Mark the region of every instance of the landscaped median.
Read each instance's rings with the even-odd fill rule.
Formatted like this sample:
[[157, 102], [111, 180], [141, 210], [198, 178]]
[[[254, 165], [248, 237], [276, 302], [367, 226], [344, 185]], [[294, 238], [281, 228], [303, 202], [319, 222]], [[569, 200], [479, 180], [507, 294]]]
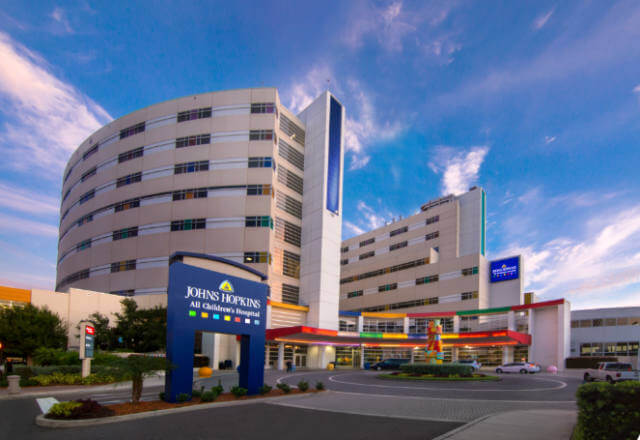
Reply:
[[414, 364], [401, 365], [401, 372], [396, 372], [378, 375], [380, 379], [403, 380], [438, 381], [497, 381], [501, 380], [499, 377], [480, 373], [475, 373], [472, 367], [468, 365], [454, 364], [423, 364], [418, 363]]
[[286, 384], [278, 384], [276, 390], [266, 384], [260, 389], [261, 395], [246, 396], [247, 389], [235, 386], [231, 388], [229, 392], [225, 392], [220, 384], [208, 390], [193, 390], [191, 397], [187, 394], [178, 396], [179, 403], [171, 403], [164, 401], [164, 393], [159, 394], [160, 399], [155, 401], [131, 402], [103, 405], [91, 400], [80, 400], [57, 403], [51, 407], [48, 413], [36, 417], [36, 424], [43, 427], [54, 428], [67, 428], [87, 426], [117, 422], [210, 408], [248, 404], [256, 400], [270, 400], [303, 395], [310, 395], [324, 390], [324, 385], [320, 382], [316, 383], [315, 388], [310, 390], [307, 382], [301, 381], [295, 390]]

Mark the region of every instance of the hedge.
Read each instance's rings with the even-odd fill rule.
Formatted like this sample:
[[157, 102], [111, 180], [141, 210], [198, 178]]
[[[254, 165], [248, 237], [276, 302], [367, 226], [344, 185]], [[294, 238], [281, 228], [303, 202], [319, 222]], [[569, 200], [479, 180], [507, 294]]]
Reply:
[[578, 424], [576, 428], [576, 437], [585, 440], [604, 440], [637, 439], [640, 435], [640, 381], [628, 381], [614, 384], [604, 383], [590, 383], [579, 386], [576, 394], [579, 411], [578, 416]]
[[582, 369], [597, 368], [598, 362], [617, 362], [619, 358], [615, 357], [575, 357], [571, 358], [567, 358], [565, 364], [567, 369]]
[[432, 375], [439, 377], [448, 377], [452, 376], [469, 377], [473, 376], [473, 367], [469, 365], [455, 364], [437, 364], [415, 363], [413, 364], [405, 364], [400, 366], [402, 372], [409, 374]]

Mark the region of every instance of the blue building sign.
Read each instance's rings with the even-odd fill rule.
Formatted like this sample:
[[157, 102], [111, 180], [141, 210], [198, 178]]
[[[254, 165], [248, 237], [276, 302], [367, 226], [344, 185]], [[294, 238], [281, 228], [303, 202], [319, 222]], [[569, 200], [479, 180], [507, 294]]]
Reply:
[[510, 258], [490, 262], [490, 282], [496, 282], [510, 280], [519, 278], [519, 257], [512, 257]]
[[242, 264], [216, 257], [180, 252], [171, 257], [169, 271], [167, 316], [167, 358], [172, 368], [167, 374], [165, 382], [166, 399], [171, 402], [176, 402], [179, 394], [184, 393], [191, 395], [192, 388], [195, 335], [196, 331], [212, 332], [238, 335], [241, 345], [241, 358], [239, 368], [239, 386], [247, 388], [249, 394], [257, 394], [264, 381], [264, 356], [267, 300], [268, 288], [266, 284], [186, 264], [181, 261], [182, 256], [187, 256], [212, 260], [240, 268], [265, 280], [266, 276]]
[[335, 213], [339, 212], [340, 197], [341, 167], [342, 107], [335, 98], [330, 97], [329, 134], [328, 164], [327, 181], [327, 195], [326, 206], [328, 210]]

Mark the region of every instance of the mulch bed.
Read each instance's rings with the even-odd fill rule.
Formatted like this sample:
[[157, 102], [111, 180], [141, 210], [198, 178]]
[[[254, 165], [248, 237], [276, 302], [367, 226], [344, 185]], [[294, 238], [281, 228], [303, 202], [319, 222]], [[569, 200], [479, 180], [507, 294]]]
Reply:
[[[171, 403], [159, 400], [153, 401], [142, 401], [136, 404], [130, 402], [106, 405], [104, 406], [114, 411], [115, 416], [160, 410], [177, 408], [196, 405], [203, 403], [208, 403], [223, 402], [241, 400], [250, 400], [268, 397], [273, 397], [285, 395], [281, 390], [275, 389], [264, 395], [258, 395], [237, 397], [230, 393], [224, 393], [218, 396], [214, 402], [201, 402], [200, 398], [194, 398], [190, 401], [182, 403]], [[297, 389], [292, 389], [288, 395], [299, 394], [306, 394], [319, 392], [315, 390], [310, 390], [304, 393]]]

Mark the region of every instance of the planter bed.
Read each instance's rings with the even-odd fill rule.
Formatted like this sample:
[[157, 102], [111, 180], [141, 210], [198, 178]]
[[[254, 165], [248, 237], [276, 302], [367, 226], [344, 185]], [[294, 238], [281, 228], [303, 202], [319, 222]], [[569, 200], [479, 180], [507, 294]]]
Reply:
[[421, 381], [499, 381], [502, 379], [496, 376], [480, 374], [475, 374], [471, 377], [440, 377], [432, 375], [418, 375], [403, 373], [398, 373], [396, 374], [384, 374], [378, 375], [379, 378], [384, 379], [396, 380]]

